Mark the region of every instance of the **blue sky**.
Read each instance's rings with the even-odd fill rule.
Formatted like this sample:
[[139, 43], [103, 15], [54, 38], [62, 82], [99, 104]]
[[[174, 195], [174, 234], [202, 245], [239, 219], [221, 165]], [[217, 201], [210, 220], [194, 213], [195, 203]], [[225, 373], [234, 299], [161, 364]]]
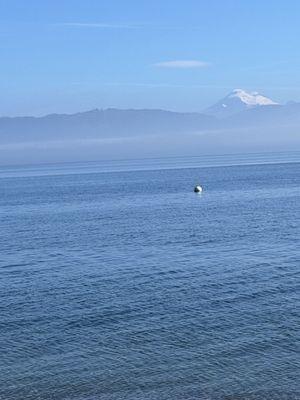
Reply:
[[182, 111], [201, 111], [235, 88], [259, 91], [279, 102], [291, 100], [300, 101], [300, 26], [299, 21], [300, 1], [216, 0], [172, 0], [137, 0], [84, 1], [74, 0], [25, 0], [0, 0], [0, 48], [1, 52], [0, 75], [0, 88], [1, 92], [0, 115], [39, 115], [54, 112], [72, 112], [94, 108], [118, 107], [123, 108], [160, 108]]

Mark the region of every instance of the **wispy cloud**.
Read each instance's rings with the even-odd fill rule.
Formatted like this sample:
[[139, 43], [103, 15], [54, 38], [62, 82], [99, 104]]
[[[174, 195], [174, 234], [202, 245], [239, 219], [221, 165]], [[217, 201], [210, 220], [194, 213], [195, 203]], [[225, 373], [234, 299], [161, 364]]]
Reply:
[[135, 24], [128, 24], [108, 23], [92, 23], [72, 22], [68, 22], [64, 23], [61, 23], [57, 25], [68, 27], [89, 28], [110, 29], [134, 29], [143, 27], [143, 25]]
[[190, 85], [179, 84], [159, 83], [150, 83], [138, 82], [140, 83], [134, 82], [107, 82], [99, 84], [104, 86], [129, 87], [135, 87], [156, 88], [176, 88], [197, 89], [201, 88], [218, 89], [231, 90], [235, 86], [233, 85], [226, 86], [224, 85], [202, 85], [198, 84]]
[[168, 61], [160, 62], [153, 64], [155, 67], [164, 68], [179, 68], [183, 69], [188, 68], [202, 68], [210, 66], [210, 63], [198, 60], [174, 60], [172, 61]]
[[66, 27], [85, 28], [90, 29], [88, 28], [109, 29], [140, 29], [161, 30], [200, 30], [203, 28], [200, 26], [196, 26], [174, 25], [166, 25], [154, 24], [146, 22], [134, 23], [128, 23], [104, 22], [82, 22], [75, 21], [71, 22], [64, 22], [53, 24], [59, 26]]

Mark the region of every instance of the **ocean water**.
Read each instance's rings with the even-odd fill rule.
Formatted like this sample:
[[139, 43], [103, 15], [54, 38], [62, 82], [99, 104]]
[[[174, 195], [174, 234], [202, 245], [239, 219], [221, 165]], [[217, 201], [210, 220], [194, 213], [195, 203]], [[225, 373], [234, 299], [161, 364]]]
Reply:
[[[105, 168], [89, 164], [7, 168], [0, 169], [0, 400], [129, 400], [300, 399], [300, 244], [300, 163], [285, 161], [280, 163], [197, 167], [198, 160], [182, 163], [182, 167], [168, 169], [167, 162], [154, 163], [155, 169], [138, 170], [141, 162], [134, 168], [118, 164], [105, 164]], [[203, 184], [204, 191], [201, 195], [192, 193], [195, 183]]]

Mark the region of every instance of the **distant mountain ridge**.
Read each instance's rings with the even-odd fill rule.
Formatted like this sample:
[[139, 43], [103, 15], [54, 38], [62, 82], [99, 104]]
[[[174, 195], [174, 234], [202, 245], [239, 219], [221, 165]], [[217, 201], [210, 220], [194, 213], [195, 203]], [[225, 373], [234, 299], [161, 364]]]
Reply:
[[154, 135], [164, 132], [165, 134], [191, 132], [197, 132], [208, 129], [212, 129], [215, 125], [215, 118], [201, 113], [182, 113], [160, 110], [142, 109], [138, 110], [130, 109], [112, 109], [99, 110], [97, 109], [89, 111], [72, 114], [52, 114], [41, 117], [4, 117], [0, 118], [0, 141], [10, 141], [14, 139], [21, 140], [38, 140], [50, 135], [52, 139], [73, 138], [83, 138], [92, 137], [99, 138], [120, 137], [138, 135], [145, 135], [149, 134]]
[[40, 117], [0, 117], [0, 164], [20, 163], [93, 160], [98, 158], [170, 156], [174, 155], [207, 154], [235, 152], [291, 150], [300, 149], [300, 103], [290, 102], [283, 106], [256, 92], [249, 93], [237, 88], [203, 113], [185, 113], [148, 109], [130, 110], [116, 109], [94, 110], [72, 114], [53, 114]]

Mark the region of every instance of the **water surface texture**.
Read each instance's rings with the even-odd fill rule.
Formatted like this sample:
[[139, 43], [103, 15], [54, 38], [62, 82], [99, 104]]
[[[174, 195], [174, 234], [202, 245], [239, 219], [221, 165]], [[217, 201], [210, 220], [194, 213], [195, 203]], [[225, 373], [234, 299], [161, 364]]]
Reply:
[[[106, 400], [277, 399], [300, 399], [299, 329], [300, 325], [299, 275], [300, 253], [300, 163], [278, 164], [171, 169], [159, 169], [151, 171], [95, 172], [78, 168], [71, 173], [57, 167], [56, 172], [28, 173], [22, 176], [2, 174], [0, 181], [0, 212], [1, 224], [0, 247], [0, 400]], [[197, 182], [204, 186], [203, 195], [193, 194], [193, 187]]]

